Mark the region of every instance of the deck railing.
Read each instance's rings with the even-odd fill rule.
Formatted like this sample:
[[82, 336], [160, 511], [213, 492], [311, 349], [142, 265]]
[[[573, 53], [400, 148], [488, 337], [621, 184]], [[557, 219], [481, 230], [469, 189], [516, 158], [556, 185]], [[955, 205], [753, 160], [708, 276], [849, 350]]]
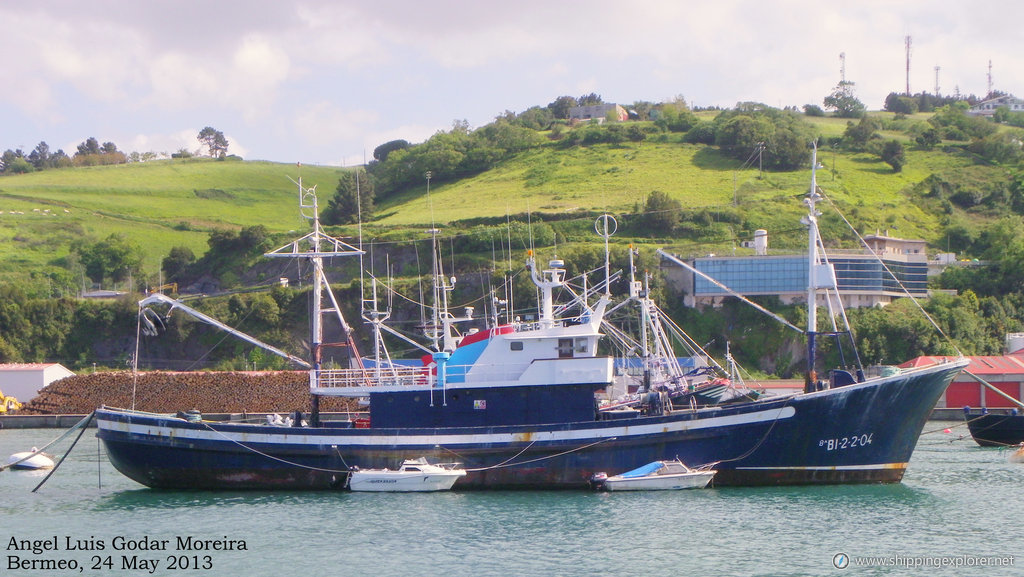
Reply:
[[[354, 388], [395, 387], [424, 388], [430, 386], [438, 386], [436, 374], [429, 367], [396, 367], [392, 368], [338, 369], [323, 369], [319, 371], [319, 381], [311, 384], [318, 388]], [[503, 366], [497, 369], [479, 365], [445, 365], [444, 370], [445, 382], [451, 384], [464, 383], [471, 368], [475, 370], [472, 381], [482, 383], [492, 383], [517, 380], [522, 373], [525, 367], [515, 367]]]
[[[608, 365], [607, 371], [609, 380], [611, 373], [609, 358], [580, 357], [575, 359], [534, 359], [530, 362], [512, 365], [490, 365], [477, 363], [472, 365], [443, 365], [443, 380], [439, 381], [433, 367], [389, 367], [358, 369], [323, 369], [319, 371], [319, 380], [315, 380], [316, 371], [311, 371], [311, 388], [332, 389], [340, 393], [344, 389], [387, 388], [391, 389], [414, 388], [438, 388], [467, 384], [516, 384], [526, 375], [533, 374], [525, 384], [568, 384], [573, 382], [573, 375], [566, 373], [555, 374], [554, 366], [573, 367], [584, 373], [592, 373], [596, 367], [591, 365]], [[593, 374], [583, 374], [578, 382], [595, 382]]]
[[353, 369], [323, 369], [319, 371], [319, 379], [316, 385], [320, 388], [340, 388], [386, 386], [397, 386], [424, 387], [435, 379], [426, 367], [381, 367], [379, 368]]

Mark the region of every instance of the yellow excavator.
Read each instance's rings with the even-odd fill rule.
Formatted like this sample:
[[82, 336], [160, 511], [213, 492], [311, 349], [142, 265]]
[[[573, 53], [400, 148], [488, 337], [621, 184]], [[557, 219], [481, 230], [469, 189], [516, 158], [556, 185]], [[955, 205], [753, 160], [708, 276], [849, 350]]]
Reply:
[[18, 410], [22, 408], [22, 404], [13, 396], [5, 396], [0, 390], [0, 414], [7, 414]]

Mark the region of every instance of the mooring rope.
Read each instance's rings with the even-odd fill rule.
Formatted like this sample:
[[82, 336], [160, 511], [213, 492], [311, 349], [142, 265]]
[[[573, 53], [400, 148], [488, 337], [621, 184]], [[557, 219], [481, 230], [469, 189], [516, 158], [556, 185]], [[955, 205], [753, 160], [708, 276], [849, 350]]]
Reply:
[[[280, 458], [263, 452], [239, 442], [214, 428], [204, 421], [201, 421], [200, 424], [227, 440], [247, 450], [264, 457], [287, 465], [310, 470], [331, 473], [351, 473], [352, 469], [339, 470], [310, 466]], [[343, 458], [342, 460], [343, 464], [348, 467]]]
[[[222, 432], [212, 427], [206, 421], [200, 421], [203, 426], [227, 440], [247, 450], [264, 457], [287, 465], [310, 470], [332, 473], [350, 473], [355, 470], [348, 466], [336, 445], [332, 446], [347, 469], [330, 469], [302, 464], [284, 459], [265, 453], [231, 438]], [[516, 463], [508, 463], [521, 455], [534, 445], [535, 441], [526, 446], [517, 454], [503, 462], [489, 467], [465, 469], [468, 473], [521, 465], [548, 459], [583, 450], [605, 442], [615, 440], [615, 436], [555, 454]], [[438, 447], [462, 458], [462, 456], [448, 448], [438, 445]]]
[[935, 429], [927, 431], [921, 433], [921, 436], [932, 434], [940, 432], [943, 432], [964, 426], [966, 426], [970, 423], [989, 415], [980, 415], [975, 418], [963, 421], [949, 427], [944, 427], [940, 429]]
[[776, 417], [772, 420], [771, 424], [767, 430], [756, 443], [749, 450], [737, 457], [729, 459], [725, 459], [702, 465], [699, 467], [707, 467], [717, 465], [723, 463], [733, 462], [742, 460], [754, 453], [764, 442], [771, 433], [779, 420], [782, 410], [787, 407], [794, 396], [790, 396], [778, 410]]
[[83, 421], [78, 435], [75, 440], [53, 468], [49, 472], [42, 480], [32, 491], [34, 493], [38, 491], [56, 471], [65, 460], [80, 439], [89, 424], [95, 415], [95, 411], [92, 411]]
[[[499, 464], [488, 467], [466, 470], [474, 472], [517, 466], [541, 461], [584, 450], [593, 446], [606, 442], [616, 440], [618, 437], [609, 437], [572, 449], [549, 455], [515, 463], [509, 463], [509, 460]], [[521, 451], [516, 456], [520, 455], [534, 443], [532, 442], [528, 446]]]
[[35, 456], [44, 452], [47, 448], [64, 439], [92, 418], [93, 414], [91, 413], [85, 417], [62, 434], [42, 447], [37, 449], [27, 456], [17, 461], [0, 466], [0, 471], [7, 469]]

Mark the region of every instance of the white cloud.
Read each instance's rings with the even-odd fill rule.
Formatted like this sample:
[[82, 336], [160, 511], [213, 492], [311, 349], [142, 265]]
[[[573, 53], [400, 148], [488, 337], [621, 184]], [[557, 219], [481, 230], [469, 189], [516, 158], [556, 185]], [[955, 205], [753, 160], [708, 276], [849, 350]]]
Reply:
[[523, 0], [510, 4], [461, 0], [404, 1], [228, 0], [207, 4], [54, 0], [43, 3], [0, 3], [0, 50], [7, 56], [0, 68], [0, 149], [44, 140], [80, 142], [89, 136], [150, 134], [134, 146], [132, 135], [121, 148], [195, 148], [194, 133], [175, 139], [179, 127], [212, 125], [246, 139], [246, 156], [336, 162], [398, 137], [417, 143], [461, 117], [478, 126], [503, 109], [519, 110], [548, 103], [559, 95], [595, 92], [610, 100], [662, 100], [681, 94], [695, 104], [729, 106], [746, 99], [778, 106], [818, 103], [839, 80], [839, 52], [846, 52], [847, 74], [865, 105], [879, 109], [887, 93], [905, 87], [904, 35], [914, 36], [910, 89], [932, 91], [938, 64], [942, 92], [985, 93], [988, 60], [992, 59], [994, 88], [1024, 94], [1024, 70], [1016, 65], [1024, 2], [993, 0], [984, 11], [967, 10], [962, 3], [871, 0], [841, 4], [801, 0], [717, 0], [714, 4], [656, 0], [632, 7], [616, 0]]
[[[270, 108], [275, 99], [277, 88], [287, 80], [290, 66], [290, 59], [286, 52], [264, 37], [252, 35], [243, 39], [233, 56], [230, 89], [226, 90], [224, 97], [240, 108], [247, 119], [253, 120], [271, 112]], [[219, 87], [225, 88], [222, 82]]]
[[128, 138], [124, 143], [119, 145], [121, 149], [130, 152], [151, 152], [171, 154], [183, 149], [194, 152], [200, 146], [196, 139], [199, 129], [187, 128], [176, 132], [170, 133], [136, 134]]
[[[314, 162], [324, 164], [337, 164], [342, 162], [341, 155], [342, 148], [346, 142], [356, 142], [379, 120], [379, 116], [375, 111], [363, 109], [348, 110], [329, 101], [321, 100], [296, 111], [291, 117], [290, 125], [286, 129], [288, 142], [299, 142], [318, 151], [315, 158], [297, 159], [306, 162]], [[332, 156], [331, 150], [340, 152]]]

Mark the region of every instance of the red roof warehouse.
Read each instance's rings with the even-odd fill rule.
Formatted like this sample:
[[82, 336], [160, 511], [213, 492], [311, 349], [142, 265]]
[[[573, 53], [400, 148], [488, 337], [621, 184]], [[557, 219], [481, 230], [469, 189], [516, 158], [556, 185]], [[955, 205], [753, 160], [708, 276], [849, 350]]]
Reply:
[[[969, 356], [971, 363], [963, 372], [959, 374], [936, 405], [939, 408], [960, 408], [964, 406], [996, 408], [1007, 408], [1016, 407], [1013, 403], [986, 388], [967, 373], [972, 373], [983, 379], [1005, 393], [1018, 400], [1024, 399], [1024, 349], [1011, 354], [999, 356]], [[955, 359], [955, 357], [927, 356], [916, 358], [901, 365], [902, 369], [926, 365], [944, 359]]]

